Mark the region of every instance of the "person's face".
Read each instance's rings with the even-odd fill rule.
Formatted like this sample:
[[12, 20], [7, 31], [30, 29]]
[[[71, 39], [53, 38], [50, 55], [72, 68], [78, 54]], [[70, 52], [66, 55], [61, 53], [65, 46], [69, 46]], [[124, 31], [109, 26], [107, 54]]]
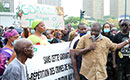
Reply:
[[72, 26], [70, 24], [68, 28], [70, 29], [68, 30], [71, 30]]
[[79, 25], [79, 32], [83, 34], [85, 34], [87, 32], [86, 25]]
[[105, 24], [104, 29], [110, 29], [110, 28], [109, 24]]
[[31, 58], [35, 55], [33, 54], [34, 52], [34, 47], [32, 43], [27, 43], [30, 45], [26, 48], [25, 49], [25, 54], [27, 58]]
[[47, 39], [51, 39], [52, 37], [51, 33], [49, 32], [47, 32], [46, 35]]
[[5, 30], [6, 32], [8, 29], [8, 27], [6, 27]]
[[99, 35], [101, 31], [99, 27], [92, 27], [91, 30], [91, 35], [94, 35], [96, 37]]
[[42, 33], [45, 32], [46, 28], [45, 29], [45, 24], [42, 22], [41, 21], [37, 27], [36, 27], [38, 31], [38, 32]]
[[63, 31], [64, 34], [67, 34], [68, 32], [67, 28], [66, 27]]
[[12, 37], [9, 37], [8, 40], [9, 41], [12, 43], [16, 40], [19, 39], [19, 34], [16, 35]]
[[120, 29], [123, 33], [127, 33], [129, 30], [129, 24], [125, 22], [124, 22], [120, 25]]

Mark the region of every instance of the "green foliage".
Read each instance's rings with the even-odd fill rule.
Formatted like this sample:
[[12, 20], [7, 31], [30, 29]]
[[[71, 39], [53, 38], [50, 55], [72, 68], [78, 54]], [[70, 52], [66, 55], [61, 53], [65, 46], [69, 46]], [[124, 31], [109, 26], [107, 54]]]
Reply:
[[[104, 18], [102, 19], [96, 19], [92, 17], [88, 19], [84, 20], [86, 19], [82, 19], [81, 22], [83, 22], [87, 24], [89, 26], [90, 26], [94, 23], [90, 22], [87, 22], [87, 20], [93, 20], [100, 23], [102, 25], [107, 22], [109, 23], [113, 23], [115, 26], [115, 28], [116, 26], [119, 31], [118, 20], [118, 19], [112, 16], [104, 16]], [[72, 23], [72, 27], [75, 29], [77, 29], [77, 27], [80, 21], [80, 17], [75, 17], [71, 16], [66, 19], [65, 20], [65, 25], [69, 24], [67, 23]], [[66, 15], [65, 17], [67, 17]]]
[[0, 3], [0, 12], [10, 12], [10, 8], [4, 8], [1, 2]]
[[71, 16], [69, 17], [65, 20], [65, 25], [70, 24], [68, 23], [72, 23], [72, 27], [76, 29], [77, 29], [78, 23], [79, 25], [80, 17], [75, 17]]

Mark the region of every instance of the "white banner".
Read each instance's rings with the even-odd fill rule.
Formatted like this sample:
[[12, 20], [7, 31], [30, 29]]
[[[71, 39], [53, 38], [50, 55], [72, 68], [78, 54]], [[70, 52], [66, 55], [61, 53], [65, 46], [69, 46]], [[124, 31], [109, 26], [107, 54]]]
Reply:
[[[36, 19], [40, 19], [44, 21], [46, 28], [51, 29], [64, 29], [64, 21], [63, 16], [59, 16], [59, 14], [56, 6], [43, 5], [35, 3], [36, 4], [32, 3], [34, 4], [30, 4], [21, 0], [17, 1], [18, 0], [14, 0], [16, 1], [14, 2], [19, 4], [15, 4], [14, 10], [18, 12], [20, 10], [21, 10], [23, 14], [22, 15], [21, 19], [21, 23], [23, 27], [31, 27], [31, 25], [32, 21]], [[25, 0], [27, 1], [29, 0]]]
[[72, 68], [72, 64], [69, 51], [69, 44], [71, 43], [67, 42], [65, 43], [60, 43], [48, 45], [44, 46], [45, 45], [38, 45], [34, 47], [38, 49], [37, 50], [34, 54], [34, 57], [32, 59], [28, 59], [26, 63], [27, 64], [27, 68], [29, 76], [29, 80], [74, 80], [74, 72]]

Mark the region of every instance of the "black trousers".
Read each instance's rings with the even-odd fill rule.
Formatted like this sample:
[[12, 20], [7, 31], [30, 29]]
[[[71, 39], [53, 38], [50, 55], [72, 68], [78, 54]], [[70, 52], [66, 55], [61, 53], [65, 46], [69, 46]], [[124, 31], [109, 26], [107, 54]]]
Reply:
[[117, 70], [116, 74], [117, 80], [130, 80], [130, 61], [126, 61], [128, 62], [118, 63], [117, 66]]

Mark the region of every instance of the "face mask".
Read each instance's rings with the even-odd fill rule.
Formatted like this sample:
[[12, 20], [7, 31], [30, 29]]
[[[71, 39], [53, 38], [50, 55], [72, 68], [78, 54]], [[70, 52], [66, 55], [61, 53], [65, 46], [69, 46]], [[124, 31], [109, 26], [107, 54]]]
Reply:
[[86, 34], [87, 32], [83, 34], [79, 32], [80, 36], [82, 36]]
[[104, 33], [106, 33], [110, 32], [110, 29], [104, 29]]
[[14, 42], [12, 42], [13, 47], [15, 45], [17, 40], [14, 40]]
[[92, 31], [87, 31], [87, 34], [90, 34], [91, 32]]

